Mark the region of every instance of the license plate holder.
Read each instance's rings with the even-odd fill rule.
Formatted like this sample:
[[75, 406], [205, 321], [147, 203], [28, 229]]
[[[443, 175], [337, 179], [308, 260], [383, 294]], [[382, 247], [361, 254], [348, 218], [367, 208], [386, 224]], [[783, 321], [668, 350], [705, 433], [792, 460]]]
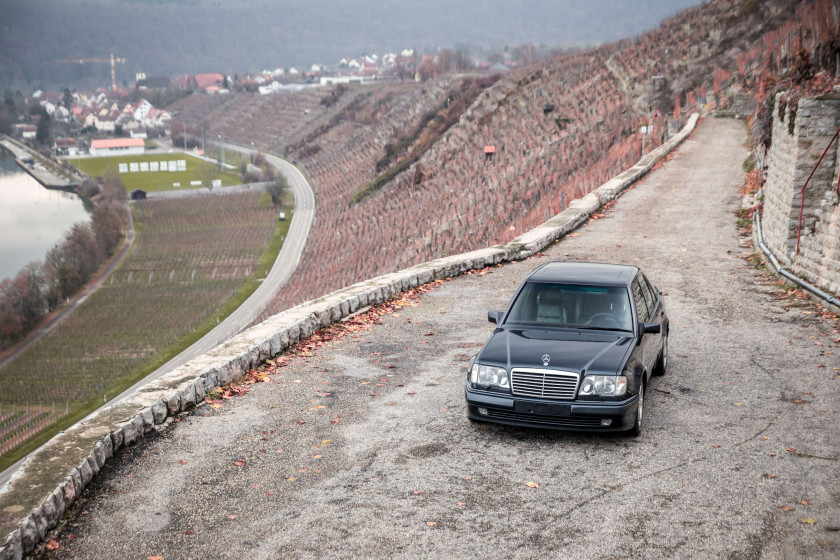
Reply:
[[545, 403], [521, 401], [515, 401], [514, 406], [514, 410], [519, 413], [530, 414], [545, 416], [570, 416], [571, 412], [571, 405], [559, 403]]

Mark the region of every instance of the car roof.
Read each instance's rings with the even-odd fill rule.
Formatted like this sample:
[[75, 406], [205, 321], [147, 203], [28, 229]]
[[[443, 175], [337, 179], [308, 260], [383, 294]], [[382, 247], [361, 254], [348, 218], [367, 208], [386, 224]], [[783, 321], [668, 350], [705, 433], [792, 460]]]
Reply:
[[599, 263], [565, 262], [552, 262], [539, 267], [528, 277], [528, 281], [617, 286], [629, 286], [639, 270], [637, 266]]

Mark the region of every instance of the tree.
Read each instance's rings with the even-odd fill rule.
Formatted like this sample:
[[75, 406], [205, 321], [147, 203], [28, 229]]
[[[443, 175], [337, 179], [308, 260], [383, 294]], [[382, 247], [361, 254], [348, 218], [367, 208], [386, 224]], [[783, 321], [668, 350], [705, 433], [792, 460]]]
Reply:
[[122, 225], [122, 221], [119, 215], [110, 204], [101, 204], [94, 209], [91, 220], [91, 225], [101, 256], [106, 257], [112, 255], [120, 240]]
[[63, 279], [64, 257], [60, 245], [57, 244], [47, 252], [43, 267], [43, 282], [46, 301], [49, 310], [51, 311], [57, 308], [62, 298], [63, 288]]
[[36, 141], [40, 144], [45, 146], [49, 144], [52, 136], [52, 124], [50, 116], [46, 112], [46, 110], [42, 108], [42, 113], [37, 125], [36, 134]]
[[[21, 336], [22, 330], [20, 318], [11, 302], [5, 296], [2, 292], [2, 285], [0, 285], [0, 350], [4, 350], [9, 347], [10, 343]], [[6, 279], [2, 282], [4, 283], [11, 280]]]
[[273, 204], [276, 206], [281, 205], [282, 195], [289, 187], [286, 177], [281, 173], [276, 176], [276, 180], [270, 183], [266, 186], [266, 191], [270, 194]]
[[17, 337], [33, 329], [43, 318], [47, 310], [47, 306], [42, 289], [42, 272], [40, 263], [30, 263], [12, 279], [5, 279], [0, 286], [0, 291], [5, 302], [4, 306], [13, 310], [17, 328]]
[[13, 120], [11, 115], [5, 110], [0, 110], [0, 134], [11, 134], [13, 130]]
[[199, 167], [196, 173], [197, 177], [202, 181], [202, 185], [212, 190], [213, 186], [213, 181], [217, 179], [220, 173], [218, 166], [209, 162], [204, 162]]
[[17, 90], [13, 97], [17, 113], [16, 117], [24, 112], [25, 106], [25, 100], [20, 90]]
[[101, 254], [94, 233], [88, 224], [79, 223], [73, 226], [62, 245], [65, 263], [69, 263], [76, 272], [78, 277], [68, 277], [67, 290], [62, 294], [66, 297], [73, 294], [84, 284], [97, 269], [101, 261]]
[[62, 103], [66, 109], [70, 110], [74, 101], [73, 96], [69, 88], [65, 87], [63, 94], [63, 98]]
[[105, 199], [113, 203], [122, 204], [127, 198], [126, 188], [120, 177], [119, 173], [110, 167], [105, 170], [101, 176], [102, 180], [102, 192]]

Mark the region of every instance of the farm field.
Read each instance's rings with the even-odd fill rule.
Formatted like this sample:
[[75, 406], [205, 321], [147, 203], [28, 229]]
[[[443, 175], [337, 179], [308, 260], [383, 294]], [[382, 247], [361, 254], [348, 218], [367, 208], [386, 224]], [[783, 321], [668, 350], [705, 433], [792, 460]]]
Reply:
[[[4, 468], [57, 431], [69, 425], [164, 363], [206, 333], [244, 301], [254, 291], [277, 256], [288, 229], [294, 195], [286, 192], [283, 200], [286, 222], [275, 221], [276, 211], [267, 192], [253, 192], [173, 199], [139, 201], [134, 205], [137, 239], [131, 253], [100, 289], [53, 330], [0, 371], [4, 391], [0, 397], [0, 412], [27, 410], [54, 411], [59, 413], [33, 417], [21, 425], [32, 439], [15, 450], [4, 444], [18, 433], [5, 434], [0, 424], [0, 469]], [[31, 428], [36, 425], [45, 431], [39, 433]]]
[[[141, 171], [120, 173], [120, 177], [129, 192], [138, 188], [151, 192], [156, 191], [196, 188], [190, 185], [191, 181], [203, 181], [202, 187], [207, 187], [211, 173], [204, 171], [209, 166], [215, 168], [214, 164], [185, 153], [177, 153], [160, 152], [134, 155], [82, 158], [68, 158], [69, 162], [91, 177], [101, 176], [105, 169], [109, 167], [119, 172], [119, 164], [144, 163], [151, 165], [154, 163], [167, 162], [167, 168], [170, 161], [186, 160], [186, 170], [173, 172], [169, 171]], [[224, 173], [219, 172], [214, 178], [221, 180], [223, 186], [235, 185], [243, 182], [237, 172], [229, 169]], [[181, 187], [175, 187], [172, 183], [179, 183]]]

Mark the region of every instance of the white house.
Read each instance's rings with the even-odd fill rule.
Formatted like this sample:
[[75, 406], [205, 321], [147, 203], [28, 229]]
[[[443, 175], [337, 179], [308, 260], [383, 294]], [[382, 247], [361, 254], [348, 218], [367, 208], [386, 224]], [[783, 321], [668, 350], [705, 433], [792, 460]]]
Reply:
[[126, 155], [141, 154], [145, 153], [145, 144], [143, 138], [117, 138], [113, 139], [100, 139], [91, 141], [90, 154], [96, 156]]
[[142, 99], [137, 106], [133, 113], [133, 117], [136, 121], [143, 122], [143, 121], [151, 110], [154, 109], [153, 105], [145, 99]]
[[116, 118], [109, 115], [101, 116], [97, 115], [94, 124], [98, 131], [112, 132], [115, 130], [116, 122]]
[[148, 128], [159, 128], [164, 126], [172, 117], [167, 111], [160, 109], [152, 108], [141, 121], [142, 125]]

